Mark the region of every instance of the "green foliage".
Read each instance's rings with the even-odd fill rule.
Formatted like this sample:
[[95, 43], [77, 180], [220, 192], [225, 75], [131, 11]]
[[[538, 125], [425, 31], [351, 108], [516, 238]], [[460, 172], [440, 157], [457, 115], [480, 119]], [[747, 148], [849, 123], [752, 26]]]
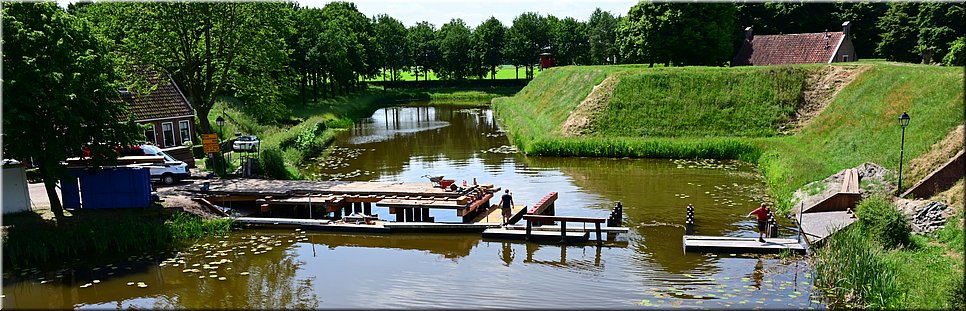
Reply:
[[[52, 186], [63, 172], [58, 163], [70, 156], [78, 156], [87, 142], [98, 164], [107, 164], [115, 154], [107, 149], [113, 146], [134, 143], [140, 132], [123, 104], [117, 102], [117, 84], [119, 77], [115, 71], [115, 64], [103, 39], [94, 35], [88, 22], [65, 12], [53, 2], [12, 2], [3, 4], [2, 13], [3, 39], [4, 44], [3, 59], [3, 135], [9, 141], [17, 142], [3, 144], [4, 157], [24, 161], [32, 159], [39, 169], [45, 183]], [[60, 214], [60, 204], [53, 193], [54, 212]]]
[[551, 52], [556, 62], [557, 66], [574, 65], [581, 65], [588, 64], [588, 55], [590, 48], [588, 36], [587, 24], [579, 21], [570, 16], [560, 20], [552, 19], [549, 26], [551, 34], [550, 39]]
[[789, 67], [696, 68], [681, 69], [677, 68], [657, 69], [621, 76], [606, 110], [594, 122], [592, 135], [608, 137], [703, 137], [738, 136], [754, 137], [779, 135], [779, 127], [785, 123], [803, 101], [806, 78], [814, 67]]
[[373, 22], [374, 26], [376, 54], [381, 56], [380, 66], [384, 71], [389, 73], [392, 81], [398, 80], [399, 76], [399, 71], [406, 67], [412, 62], [411, 57], [410, 45], [406, 41], [407, 33], [407, 29], [400, 21], [385, 14], [382, 14], [375, 17]]
[[891, 201], [883, 195], [876, 195], [868, 198], [859, 203], [856, 209], [856, 213], [863, 231], [869, 233], [869, 236], [878, 241], [881, 245], [887, 249], [910, 245], [910, 233], [911, 229], [908, 219], [895, 206]]
[[471, 32], [469, 28], [462, 19], [456, 18], [445, 24], [441, 28], [436, 34], [436, 39], [439, 43], [439, 48], [441, 56], [441, 62], [439, 67], [437, 73], [441, 78], [455, 80], [461, 80], [466, 78], [470, 73], [470, 66], [473, 62], [467, 62], [471, 47]]
[[506, 28], [497, 18], [491, 17], [479, 25], [473, 32], [472, 43], [473, 57], [471, 61], [476, 63], [481, 77], [489, 73], [492, 79], [496, 77], [497, 67], [503, 63], [503, 47], [505, 43]]
[[879, 245], [866, 238], [863, 231], [851, 226], [825, 239], [823, 246], [815, 250], [813, 258], [816, 275], [815, 285], [824, 291], [832, 300], [831, 307], [836, 308], [900, 308], [903, 295], [898, 279], [897, 272], [890, 267], [884, 256], [885, 251]]
[[623, 63], [659, 63], [681, 65], [722, 65], [731, 59], [733, 50], [732, 29], [734, 28], [736, 8], [734, 3], [696, 3], [674, 2], [660, 3], [648, 1], [641, 1], [630, 9], [627, 16], [619, 21], [616, 31], [617, 43]]
[[520, 15], [514, 19], [513, 23], [506, 33], [507, 40], [504, 52], [506, 58], [509, 63], [515, 66], [524, 66], [526, 69], [526, 78], [532, 80], [535, 62], [538, 60], [541, 49], [549, 44], [550, 37], [548, 24], [545, 18], [534, 12], [527, 12]]
[[962, 66], [966, 65], [966, 37], [960, 37], [950, 44], [949, 51], [943, 58], [943, 64], [947, 66]]
[[260, 151], [259, 158], [260, 171], [265, 175], [271, 178], [278, 179], [293, 179], [291, 175], [287, 169], [285, 163], [282, 153], [276, 148], [271, 147], [269, 148], [264, 148]]
[[419, 76], [423, 76], [425, 80], [430, 72], [436, 69], [440, 61], [440, 54], [438, 42], [434, 40], [435, 36], [435, 26], [427, 22], [423, 21], [409, 28], [406, 39], [413, 54], [413, 61], [412, 72], [418, 82]]
[[617, 51], [615, 45], [616, 37], [615, 32], [618, 21], [610, 12], [601, 10], [600, 8], [596, 8], [587, 21], [589, 47], [588, 64], [594, 65], [611, 64], [616, 63]]

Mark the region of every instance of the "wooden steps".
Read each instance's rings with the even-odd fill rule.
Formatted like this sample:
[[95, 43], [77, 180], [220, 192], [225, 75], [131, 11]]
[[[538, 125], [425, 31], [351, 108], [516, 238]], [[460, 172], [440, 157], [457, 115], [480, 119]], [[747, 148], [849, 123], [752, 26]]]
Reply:
[[757, 240], [757, 237], [751, 238], [712, 236], [684, 235], [683, 238], [684, 252], [735, 253], [776, 254], [786, 250], [804, 255], [806, 248], [800, 242], [794, 239], [772, 238], [765, 238], [766, 242], [762, 243]]

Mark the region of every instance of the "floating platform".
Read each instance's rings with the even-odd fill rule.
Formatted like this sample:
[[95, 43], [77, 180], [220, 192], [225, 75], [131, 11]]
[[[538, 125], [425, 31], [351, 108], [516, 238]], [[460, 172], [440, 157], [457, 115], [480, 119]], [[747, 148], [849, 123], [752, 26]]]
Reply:
[[[526, 230], [521, 230], [497, 228], [483, 230], [482, 235], [484, 239], [511, 240], [526, 240]], [[535, 230], [531, 232], [530, 241], [539, 242], [543, 242], [558, 243], [562, 241], [562, 236], [559, 230], [554, 232], [548, 231], [541, 231]], [[580, 243], [587, 242], [589, 238], [589, 232], [573, 232], [567, 231], [563, 243]]]
[[248, 217], [240, 217], [232, 219], [236, 223], [245, 225], [264, 226], [276, 228], [283, 227], [301, 228], [307, 230], [342, 232], [379, 233], [390, 233], [390, 228], [384, 226], [382, 222], [375, 222], [375, 224], [360, 224], [332, 222], [328, 220], [310, 219], [278, 218]]
[[765, 238], [766, 243], [759, 242], [757, 237], [752, 238], [713, 236], [683, 235], [684, 252], [735, 253], [776, 254], [784, 250], [791, 251], [802, 255], [806, 252], [806, 248], [797, 239], [771, 238]]

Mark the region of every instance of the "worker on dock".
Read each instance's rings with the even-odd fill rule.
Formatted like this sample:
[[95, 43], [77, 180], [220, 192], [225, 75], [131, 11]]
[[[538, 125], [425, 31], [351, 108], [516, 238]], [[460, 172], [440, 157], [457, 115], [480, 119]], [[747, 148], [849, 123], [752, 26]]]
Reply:
[[767, 227], [767, 222], [769, 211], [766, 203], [761, 203], [760, 207], [750, 212], [746, 217], [750, 217], [752, 214], [756, 215], [757, 221], [757, 227], [759, 234], [759, 242], [765, 243], [763, 237]]
[[506, 189], [504, 195], [502, 195], [501, 200], [499, 204], [501, 206], [503, 218], [504, 219], [503, 224], [505, 225], [509, 224], [510, 219], [512, 216], [512, 211], [511, 209], [513, 205], [513, 200], [510, 194], [509, 189]]

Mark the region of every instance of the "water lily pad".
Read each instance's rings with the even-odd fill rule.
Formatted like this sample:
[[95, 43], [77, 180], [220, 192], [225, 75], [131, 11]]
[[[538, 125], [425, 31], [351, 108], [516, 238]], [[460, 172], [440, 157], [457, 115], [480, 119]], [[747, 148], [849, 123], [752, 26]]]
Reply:
[[102, 281], [98, 280], [93, 280], [92, 283], [97, 284], [98, 284]]
[[135, 282], [127, 282], [126, 284], [127, 286], [131, 286], [135, 285]]
[[226, 277], [218, 277], [218, 280], [223, 281], [227, 279]]
[[140, 288], [145, 288], [149, 286], [146, 284], [138, 284], [137, 286]]
[[80, 288], [86, 288], [92, 286], [92, 284], [91, 283], [87, 283], [82, 285], [81, 284]]

